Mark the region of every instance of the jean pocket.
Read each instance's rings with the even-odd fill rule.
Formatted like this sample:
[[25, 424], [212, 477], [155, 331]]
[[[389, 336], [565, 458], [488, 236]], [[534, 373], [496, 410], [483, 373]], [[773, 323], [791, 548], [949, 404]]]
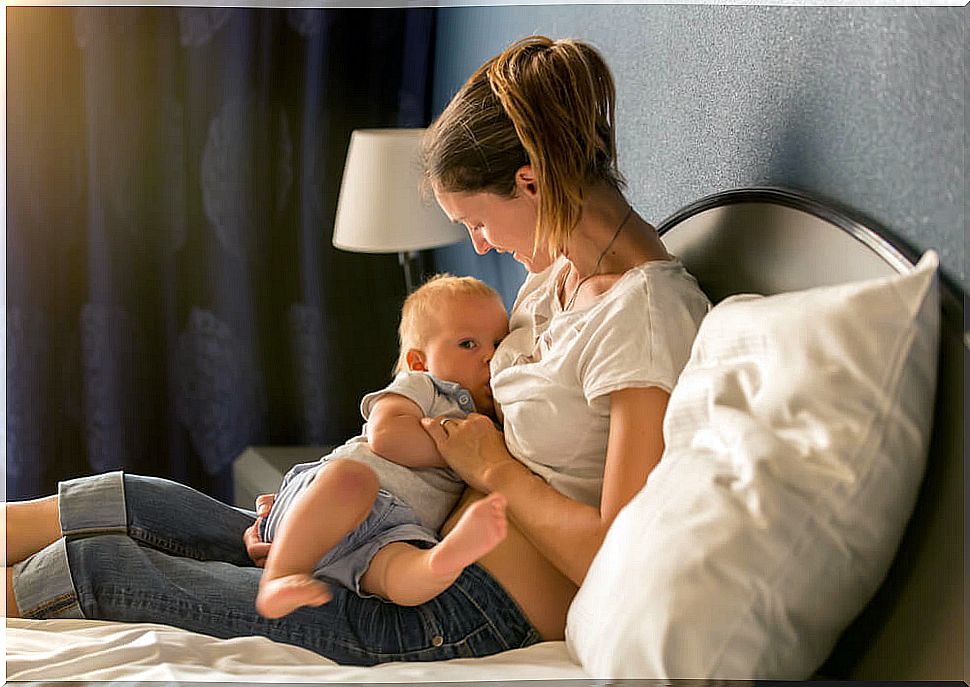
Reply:
[[442, 622], [432, 610], [432, 603], [417, 608], [423, 627], [422, 645], [412, 650], [418, 654], [430, 652], [439, 660], [451, 658], [480, 656], [498, 652], [505, 648], [504, 644], [497, 642], [489, 623], [467, 623], [468, 618], [452, 618], [450, 623]]

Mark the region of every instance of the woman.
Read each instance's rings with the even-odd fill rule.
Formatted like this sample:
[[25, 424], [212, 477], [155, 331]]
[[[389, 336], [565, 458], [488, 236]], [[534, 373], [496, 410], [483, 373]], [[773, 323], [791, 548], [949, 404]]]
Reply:
[[8, 575], [8, 609], [35, 617], [69, 616], [166, 623], [220, 637], [259, 634], [314, 650], [339, 662], [365, 664], [394, 660], [429, 660], [485, 655], [545, 640], [563, 639], [567, 609], [615, 515], [642, 486], [663, 451], [662, 423], [669, 392], [685, 362], [708, 301], [680, 263], [667, 254], [654, 229], [634, 212], [622, 195], [615, 154], [613, 81], [602, 59], [588, 44], [535, 37], [518, 42], [482, 66], [465, 84], [426, 135], [426, 178], [438, 202], [452, 220], [466, 224], [477, 252], [509, 252], [530, 271], [513, 308], [510, 334], [492, 359], [494, 394], [504, 413], [505, 440], [482, 415], [463, 420], [428, 420], [425, 427], [445, 459], [471, 485], [443, 529], [446, 534], [471, 502], [496, 490], [506, 496], [510, 520], [507, 538], [444, 593], [422, 607], [404, 608], [335, 588], [333, 601], [271, 621], [260, 617], [252, 605], [268, 545], [258, 542], [252, 518], [182, 486], [161, 480], [111, 474], [64, 483], [57, 497], [7, 506], [9, 562], [28, 559]]

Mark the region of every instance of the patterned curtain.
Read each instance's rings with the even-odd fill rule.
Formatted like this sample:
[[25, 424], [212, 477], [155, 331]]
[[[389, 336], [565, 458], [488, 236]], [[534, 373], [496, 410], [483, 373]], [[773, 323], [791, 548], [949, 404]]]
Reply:
[[359, 396], [386, 383], [396, 350], [396, 320], [405, 285], [395, 256], [354, 255], [333, 249], [329, 242], [349, 134], [356, 128], [428, 124], [434, 10], [426, 9], [49, 8], [7, 8], [7, 345], [6, 488], [10, 500], [52, 493], [58, 480], [113, 469], [173, 477], [226, 500], [231, 494], [231, 462], [247, 444], [334, 444], [360, 431]]

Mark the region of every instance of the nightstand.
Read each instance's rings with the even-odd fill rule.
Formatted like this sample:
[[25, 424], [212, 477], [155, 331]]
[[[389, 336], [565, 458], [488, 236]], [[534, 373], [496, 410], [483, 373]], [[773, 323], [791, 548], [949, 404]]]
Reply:
[[266, 493], [275, 493], [279, 487], [283, 476], [293, 465], [316, 460], [331, 451], [333, 447], [307, 446], [249, 446], [233, 461], [234, 501], [236, 506], [251, 510], [255, 508], [255, 496]]

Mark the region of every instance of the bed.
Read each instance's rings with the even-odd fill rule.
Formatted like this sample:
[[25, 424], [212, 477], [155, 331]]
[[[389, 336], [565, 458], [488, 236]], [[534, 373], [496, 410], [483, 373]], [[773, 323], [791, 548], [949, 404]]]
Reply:
[[[571, 613], [566, 642], [549, 642], [483, 659], [464, 659], [432, 664], [393, 664], [366, 669], [339, 666], [309, 652], [256, 637], [218, 640], [159, 625], [75, 620], [8, 620], [6, 635], [7, 680], [155, 680], [231, 682], [436, 682], [627, 677], [706, 677], [699, 674], [647, 674], [642, 661], [648, 658], [642, 644], [626, 648], [609, 644], [609, 632], [596, 631], [596, 624], [621, 626], [609, 616], [611, 600], [586, 586], [601, 585], [613, 569], [608, 553], [602, 550]], [[913, 488], [912, 518], [902, 500], [901, 538], [888, 538], [893, 555], [857, 609], [831, 627], [839, 627], [806, 658], [814, 668], [770, 669], [753, 677], [810, 677], [836, 679], [967, 680], [966, 608], [964, 594], [966, 533], [963, 446], [963, 365], [967, 352], [962, 295], [943, 279], [939, 286], [939, 341], [935, 396], [928, 400], [933, 415], [924, 422], [928, 448], [922, 485]], [[669, 250], [683, 260], [715, 303], [737, 293], [779, 294], [913, 273], [918, 257], [886, 234], [847, 211], [788, 189], [750, 188], [723, 192], [699, 200], [670, 217], [658, 227]], [[723, 667], [707, 677], [746, 677]], [[797, 627], [792, 615], [783, 623], [786, 631]], [[693, 617], [692, 626], [703, 626], [705, 619]], [[632, 527], [633, 514], [619, 526]], [[613, 663], [601, 662], [604, 650]]]

